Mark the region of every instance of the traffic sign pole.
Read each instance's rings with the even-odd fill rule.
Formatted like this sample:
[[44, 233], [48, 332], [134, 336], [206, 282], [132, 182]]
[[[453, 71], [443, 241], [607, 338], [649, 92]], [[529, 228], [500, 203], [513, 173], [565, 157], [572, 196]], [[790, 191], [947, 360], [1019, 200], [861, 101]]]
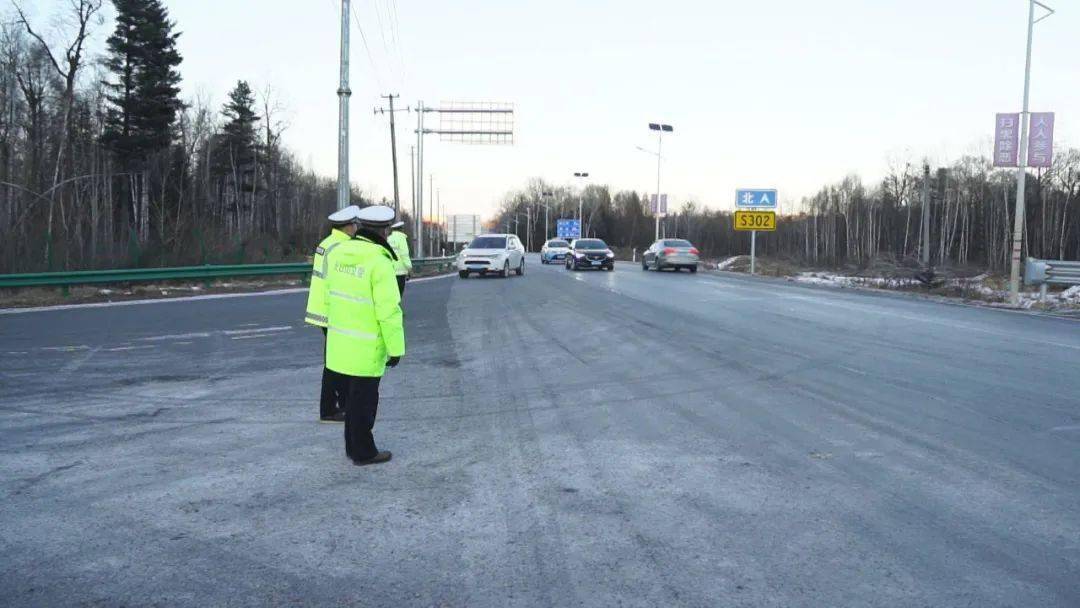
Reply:
[[750, 274], [753, 275], [755, 274], [756, 240], [756, 230], [751, 231], [751, 247]]

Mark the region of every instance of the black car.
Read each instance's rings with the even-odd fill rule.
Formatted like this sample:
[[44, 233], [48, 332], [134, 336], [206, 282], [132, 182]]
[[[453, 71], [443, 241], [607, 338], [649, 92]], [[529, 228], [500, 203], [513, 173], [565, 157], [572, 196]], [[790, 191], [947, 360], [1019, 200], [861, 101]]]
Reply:
[[586, 268], [595, 268], [610, 271], [614, 271], [614, 254], [602, 239], [591, 238], [575, 239], [570, 245], [565, 264], [567, 269], [578, 270]]

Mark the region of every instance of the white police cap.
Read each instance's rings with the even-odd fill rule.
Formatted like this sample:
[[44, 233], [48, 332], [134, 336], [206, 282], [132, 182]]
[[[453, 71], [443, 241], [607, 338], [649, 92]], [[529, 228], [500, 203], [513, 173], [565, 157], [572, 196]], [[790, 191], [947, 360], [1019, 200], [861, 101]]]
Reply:
[[362, 210], [356, 205], [351, 205], [329, 215], [328, 220], [333, 224], [339, 225], [353, 223], [359, 221], [359, 216]]
[[394, 209], [383, 205], [372, 205], [359, 210], [358, 217], [358, 221], [365, 226], [379, 228], [389, 226], [395, 218], [395, 213]]

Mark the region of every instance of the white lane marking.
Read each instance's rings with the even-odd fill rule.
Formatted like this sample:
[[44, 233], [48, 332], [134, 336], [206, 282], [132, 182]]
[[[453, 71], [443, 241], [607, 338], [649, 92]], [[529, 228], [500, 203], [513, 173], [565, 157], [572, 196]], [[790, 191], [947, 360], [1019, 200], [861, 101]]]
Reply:
[[158, 341], [193, 338], [201, 338], [210, 337], [211, 333], [209, 332], [190, 332], [192, 333], [174, 334], [168, 334], [156, 336], [152, 336], [138, 339], [141, 341]]
[[259, 292], [219, 294], [210, 294], [195, 296], [188, 296], [172, 298], [165, 298], [77, 304], [24, 308], [16, 308], [0, 309], [0, 315], [29, 313], [88, 308], [99, 308], [148, 304], [158, 304], [207, 300], [283, 295], [308, 292], [308, 288], [292, 288]]
[[242, 335], [232, 336], [231, 337], [232, 340], [239, 340], [270, 337], [273, 334], [267, 334], [262, 334]]
[[456, 276], [456, 272], [446, 274], [427, 277], [423, 277], [415, 279], [411, 279], [407, 282], [408, 284], [425, 282], [430, 281]]
[[[194, 301], [251, 297], [273, 296], [303, 293], [308, 291], [307, 287], [271, 290], [258, 292], [218, 294], [207, 294], [195, 296], [118, 301], [34, 307], [0, 309], [0, 315], [19, 314], [89, 308], [99, 308], [153, 304], [162, 304]], [[456, 273], [451, 273], [409, 280], [410, 284], [431, 281], [456, 276]]]
[[267, 327], [247, 329], [231, 330], [223, 330], [224, 335], [233, 336], [247, 334], [273, 332], [286, 331], [293, 328], [290, 326], [275, 326], [273, 327]]
[[156, 347], [149, 345], [144, 345], [142, 346], [123, 346], [103, 349], [104, 351], [108, 352], [131, 351], [129, 350], [151, 349]]
[[1062, 426], [1054, 427], [1049, 430], [1052, 432], [1059, 432], [1076, 431], [1080, 431], [1080, 425], [1068, 425]]
[[76, 345], [74, 346], [45, 347], [41, 347], [41, 350], [52, 351], [59, 351], [70, 352], [78, 350], [87, 350], [91, 348], [87, 345]]
[[30, 353], [27, 351], [9, 351], [4, 354], [11, 355], [25, 355]]
[[101, 347], [95, 347], [87, 351], [61, 367], [60, 372], [63, 373], [70, 373], [76, 371], [92, 357]]

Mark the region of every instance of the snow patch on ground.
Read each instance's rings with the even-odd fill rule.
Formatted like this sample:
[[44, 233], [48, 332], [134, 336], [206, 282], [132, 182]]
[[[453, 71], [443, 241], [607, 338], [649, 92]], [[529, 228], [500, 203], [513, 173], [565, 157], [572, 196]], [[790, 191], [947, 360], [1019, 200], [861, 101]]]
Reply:
[[[922, 284], [915, 278], [860, 277], [816, 271], [814, 272], [803, 272], [788, 278], [795, 282], [844, 288], [856, 287], [890, 289], [918, 288]], [[968, 294], [964, 299], [985, 301], [989, 306], [1008, 306], [1008, 291], [987, 285], [988, 273], [968, 278], [953, 278], [945, 281], [944, 286], [962, 289]], [[1020, 293], [1020, 307], [1026, 309], [1036, 308], [1043, 309], [1080, 308], [1080, 286], [1075, 286], [1061, 292], [1050, 291], [1045, 299], [1041, 298], [1037, 290], [1025, 291]]]
[[717, 264], [717, 270], [726, 270], [731, 268], [738, 262], [748, 257], [747, 256], [737, 255], [728, 258], [722, 261]]

